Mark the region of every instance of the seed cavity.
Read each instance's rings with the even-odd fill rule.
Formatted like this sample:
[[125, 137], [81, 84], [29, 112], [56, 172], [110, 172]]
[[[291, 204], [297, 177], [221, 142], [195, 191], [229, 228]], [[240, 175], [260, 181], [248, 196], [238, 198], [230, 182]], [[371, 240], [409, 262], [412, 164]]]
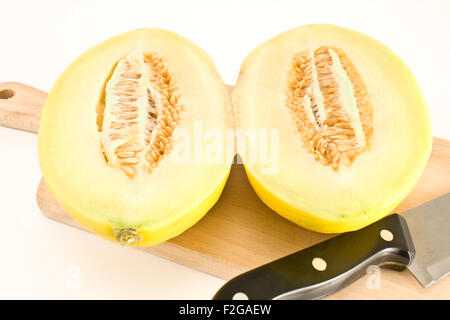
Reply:
[[331, 166], [334, 170], [338, 170], [341, 164], [350, 166], [358, 155], [369, 148], [373, 132], [373, 111], [365, 84], [353, 64], [342, 50], [338, 48], [322, 47], [315, 50], [304, 51], [294, 55], [288, 77], [288, 81], [286, 105], [290, 111], [305, 148], [314, 156], [315, 160], [326, 166]]
[[167, 67], [163, 58], [156, 53], [148, 54], [143, 54], [140, 50], [136, 49], [119, 60], [106, 83], [103, 95], [103, 104], [101, 108], [97, 108], [100, 140], [103, 153], [108, 164], [121, 169], [128, 177], [132, 178], [139, 172], [150, 173], [158, 164], [161, 159], [172, 149], [172, 134], [180, 118], [183, 107], [179, 102], [179, 96], [174, 77]]

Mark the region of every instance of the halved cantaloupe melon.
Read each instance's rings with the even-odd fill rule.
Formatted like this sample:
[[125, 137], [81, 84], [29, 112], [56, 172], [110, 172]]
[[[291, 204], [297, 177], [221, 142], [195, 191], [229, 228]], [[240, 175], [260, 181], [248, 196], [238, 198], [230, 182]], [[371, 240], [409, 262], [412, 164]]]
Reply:
[[[203, 141], [201, 134], [210, 130], [221, 132], [231, 127], [231, 119], [229, 95], [209, 56], [191, 42], [171, 32], [159, 29], [141, 29], [117, 36], [94, 47], [75, 60], [55, 83], [45, 103], [39, 130], [39, 159], [44, 178], [49, 187], [66, 211], [83, 226], [107, 239], [131, 246], [146, 246], [155, 244], [175, 236], [187, 229], [200, 219], [218, 199], [229, 173], [231, 160], [221, 154], [220, 141], [217, 148], [211, 148], [211, 141]], [[223, 135], [212, 136], [220, 139]]]
[[[332, 25], [308, 25], [286, 32], [262, 44], [252, 51], [243, 62], [238, 80], [232, 94], [232, 99], [236, 112], [237, 127], [245, 133], [240, 151], [250, 182], [257, 193], [267, 205], [284, 217], [308, 229], [329, 233], [351, 231], [365, 226], [387, 214], [410, 192], [424, 169], [430, 154], [432, 140], [429, 114], [421, 91], [412, 73], [398, 57], [381, 43], [361, 33]], [[272, 142], [268, 148], [270, 155], [262, 162], [260, 146], [265, 144], [263, 137], [271, 136], [274, 131], [276, 139], [264, 139]], [[252, 130], [257, 138], [250, 140]]]

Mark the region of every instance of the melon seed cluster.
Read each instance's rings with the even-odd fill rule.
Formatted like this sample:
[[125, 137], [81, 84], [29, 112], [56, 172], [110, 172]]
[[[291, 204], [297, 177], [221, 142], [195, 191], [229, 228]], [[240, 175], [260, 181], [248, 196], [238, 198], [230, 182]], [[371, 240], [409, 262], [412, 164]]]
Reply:
[[286, 104], [290, 111], [302, 138], [304, 145], [317, 161], [326, 166], [330, 166], [336, 171], [341, 164], [349, 166], [359, 154], [368, 148], [373, 132], [373, 113], [366, 87], [356, 69], [343, 51], [337, 48], [321, 47], [316, 50], [300, 52], [293, 57], [288, 77], [288, 87]]
[[179, 97], [173, 76], [166, 67], [162, 58], [155, 54], [144, 55], [139, 50], [135, 50], [126, 56], [119, 60], [109, 80], [106, 85], [104, 106], [102, 122], [99, 129], [102, 147], [106, 160], [110, 165], [120, 168], [132, 179], [140, 171], [150, 173], [160, 160], [170, 149], [172, 145], [171, 137], [174, 129], [179, 119], [182, 106], [178, 101]]

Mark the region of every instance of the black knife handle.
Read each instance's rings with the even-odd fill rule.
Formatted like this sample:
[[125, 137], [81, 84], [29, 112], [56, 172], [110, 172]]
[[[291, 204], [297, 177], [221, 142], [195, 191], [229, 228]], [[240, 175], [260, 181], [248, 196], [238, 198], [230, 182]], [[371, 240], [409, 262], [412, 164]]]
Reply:
[[[326, 241], [284, 257], [237, 276], [225, 284], [216, 294], [213, 299], [218, 300], [230, 300], [237, 297], [246, 297], [259, 300], [274, 299], [315, 299], [324, 297], [341, 289], [367, 273], [367, 268], [372, 265], [380, 266], [393, 265], [405, 267], [411, 262], [415, 255], [413, 243], [405, 220], [397, 214], [393, 214], [357, 231], [342, 234]], [[326, 268], [319, 272], [324, 266], [315, 264], [318, 269], [313, 266], [313, 260], [318, 263], [322, 258], [326, 263]], [[388, 236], [393, 236], [392, 240]]]

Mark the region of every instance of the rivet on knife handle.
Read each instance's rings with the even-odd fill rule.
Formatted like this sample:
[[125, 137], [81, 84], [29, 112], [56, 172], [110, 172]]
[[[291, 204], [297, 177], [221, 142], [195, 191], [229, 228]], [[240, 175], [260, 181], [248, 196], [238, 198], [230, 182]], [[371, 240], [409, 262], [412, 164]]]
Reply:
[[414, 259], [415, 251], [406, 223], [401, 216], [394, 214], [383, 219], [360, 230], [343, 234], [298, 252], [292, 254], [247, 272], [234, 278], [224, 285], [213, 298], [218, 300], [244, 296], [250, 299], [313, 299], [324, 297], [339, 290], [348, 285], [365, 274], [367, 269], [371, 265], [384, 265], [389, 264], [406, 266]]

